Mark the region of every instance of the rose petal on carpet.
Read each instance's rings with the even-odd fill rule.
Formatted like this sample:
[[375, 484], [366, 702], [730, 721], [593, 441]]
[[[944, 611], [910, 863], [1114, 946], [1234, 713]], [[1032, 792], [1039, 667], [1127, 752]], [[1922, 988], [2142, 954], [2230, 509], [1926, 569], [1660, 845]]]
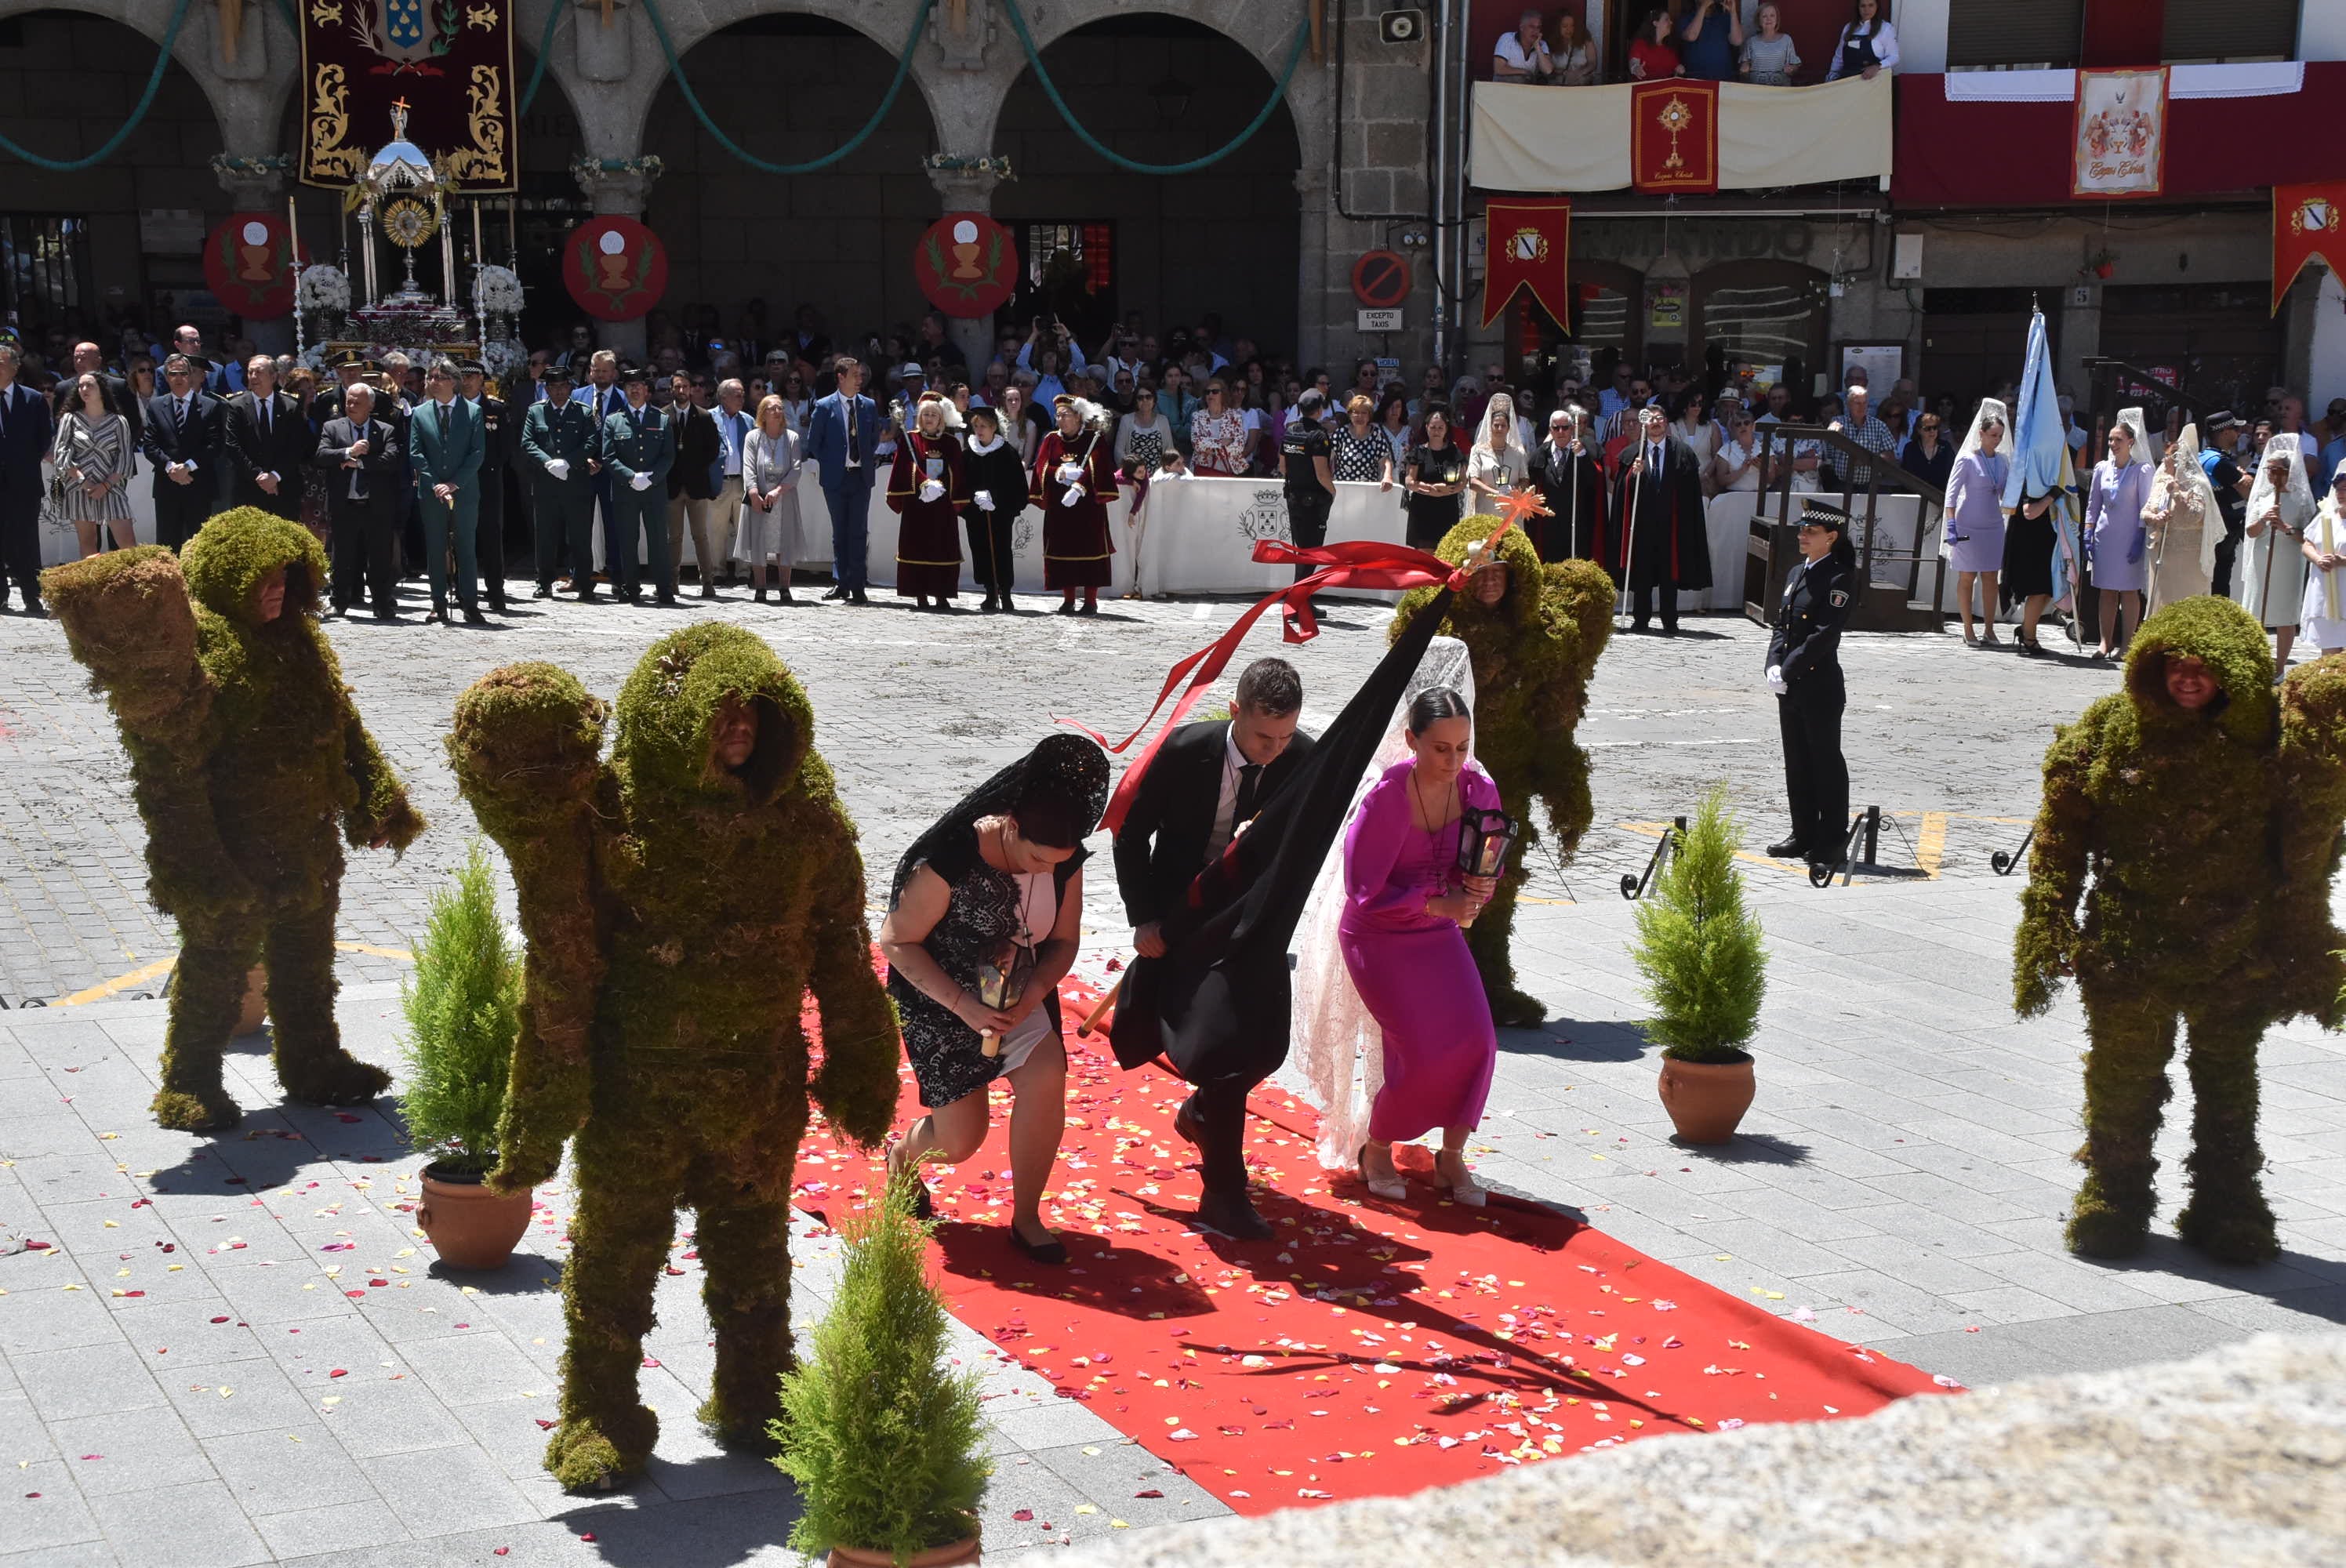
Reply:
[[[1411, 1196], [1392, 1204], [1316, 1164], [1312, 1110], [1270, 1085], [1252, 1097], [1246, 1141], [1258, 1208], [1278, 1231], [1270, 1241], [1235, 1242], [1191, 1223], [1199, 1190], [1195, 1154], [1171, 1125], [1188, 1086], [1161, 1066], [1122, 1072], [1100, 1038], [1076, 1034], [1100, 991], [1072, 977], [1061, 989], [1069, 1060], [1066, 1136], [1042, 1211], [1071, 1254], [1066, 1267], [1035, 1265], [1011, 1247], [1006, 1086], [996, 1085], [988, 1143], [965, 1165], [924, 1166], [939, 1217], [935, 1244], [948, 1308], [1061, 1398], [1077, 1400], [1243, 1514], [1370, 1494], [1404, 1494], [1521, 1465], [1660, 1436], [1867, 1414], [1902, 1396], [1950, 1388], [1922, 1370], [1790, 1321], [1640, 1254], [1556, 1209], [1494, 1192], [1480, 1211], [1454, 1204], [1430, 1186], [1430, 1151], [1398, 1149]], [[884, 1176], [882, 1159], [842, 1144], [819, 1122], [802, 1143], [795, 1203], [819, 1218], [868, 1202]], [[898, 1128], [922, 1114], [908, 1067]]]

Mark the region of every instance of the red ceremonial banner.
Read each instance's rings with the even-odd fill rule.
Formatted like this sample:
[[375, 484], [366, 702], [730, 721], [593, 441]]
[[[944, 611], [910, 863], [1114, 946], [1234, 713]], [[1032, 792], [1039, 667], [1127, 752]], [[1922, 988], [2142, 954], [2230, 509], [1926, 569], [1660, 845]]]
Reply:
[[1567, 324], [1571, 321], [1568, 269], [1571, 200], [1563, 198], [1494, 199], [1488, 203], [1485, 290], [1482, 324], [1487, 328], [1525, 288], [1556, 321]]
[[2168, 86], [2168, 67], [2078, 71], [2073, 129], [2072, 197], [2107, 199], [2156, 197], [2164, 193]]
[[425, 154], [459, 192], [499, 192], [517, 189], [514, 56], [510, 0], [314, 0], [295, 7], [301, 15], [301, 75], [299, 96], [301, 180], [310, 185], [342, 188], [356, 183], [374, 152], [393, 138], [393, 108], [405, 115], [404, 137]]
[[2332, 256], [2346, 258], [2346, 179], [2278, 187], [2273, 188], [2272, 286], [2271, 312], [2276, 314], [2289, 289], [2308, 261], [2320, 259], [2334, 272], [2346, 271]]
[[1640, 191], [1713, 193], [1719, 188], [1718, 132], [1719, 116], [1718, 83], [1677, 78], [1631, 86], [1631, 173], [1633, 188]]
[[285, 212], [242, 211], [233, 213], [212, 229], [206, 241], [202, 260], [206, 285], [224, 308], [247, 321], [275, 320], [290, 314], [296, 298], [292, 245]]
[[916, 281], [930, 302], [948, 317], [964, 319], [993, 315], [1008, 300], [1017, 282], [1018, 259], [1015, 239], [1007, 229], [988, 215], [975, 212], [949, 212], [932, 225], [913, 248], [913, 271]]
[[576, 228], [566, 243], [563, 279], [573, 300], [601, 321], [624, 321], [640, 318], [658, 303], [664, 292], [668, 269], [664, 246], [655, 233], [637, 219], [620, 215], [601, 215]]

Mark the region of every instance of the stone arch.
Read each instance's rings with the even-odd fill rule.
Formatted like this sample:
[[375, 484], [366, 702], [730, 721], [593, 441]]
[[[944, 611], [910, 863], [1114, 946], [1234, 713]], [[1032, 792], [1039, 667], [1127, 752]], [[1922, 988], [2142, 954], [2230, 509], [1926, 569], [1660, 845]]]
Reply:
[[[224, 74], [219, 58], [218, 10], [192, 0], [172, 50], [174, 66], [200, 91], [214, 120], [215, 138], [230, 149], [249, 154], [267, 150], [247, 133], [265, 131], [269, 99], [285, 90], [297, 72], [298, 42], [260, 6], [248, 5], [245, 13], [243, 62], [234, 76]], [[0, 22], [36, 23], [46, 18], [83, 18], [111, 23], [140, 36], [149, 45], [160, 45], [167, 34], [173, 4], [165, 0], [0, 0]], [[140, 86], [152, 65], [152, 49], [139, 48], [127, 53], [121, 68], [134, 73]], [[86, 147], [66, 151], [53, 144], [15, 139], [49, 156], [80, 156]], [[114, 155], [117, 160], [128, 158], [138, 136]], [[56, 85], [61, 94], [71, 95], [71, 74]], [[124, 116], [136, 100], [138, 86], [120, 107]], [[103, 138], [121, 120], [119, 115], [97, 133]]]

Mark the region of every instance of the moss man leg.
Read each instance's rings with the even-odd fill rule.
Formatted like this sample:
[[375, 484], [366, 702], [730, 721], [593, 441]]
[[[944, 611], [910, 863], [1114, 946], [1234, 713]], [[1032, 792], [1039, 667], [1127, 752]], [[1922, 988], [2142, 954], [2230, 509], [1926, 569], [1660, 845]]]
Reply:
[[2081, 1155], [2087, 1175], [2074, 1202], [2066, 1236], [2071, 1251], [2086, 1256], [2113, 1257], [2133, 1255], [2144, 1245], [2156, 1207], [2153, 1145], [2169, 1089], [2166, 1070], [2175, 1045], [2178, 1020], [2172, 1009], [2131, 997], [2122, 1000], [2088, 991], [2085, 996], [2090, 1043], [2086, 1060], [2084, 1117], [2087, 1140]]
[[1530, 843], [1527, 833], [1512, 847], [1507, 870], [1498, 880], [1494, 894], [1464, 933], [1484, 987], [1495, 1024], [1504, 1027], [1537, 1027], [1545, 1018], [1545, 1005], [1517, 988], [1511, 956], [1511, 941], [1518, 896], [1525, 878], [1523, 860]]
[[288, 1097], [302, 1103], [332, 1105], [359, 1104], [372, 1099], [390, 1084], [385, 1071], [353, 1058], [342, 1048], [333, 1011], [335, 993], [333, 932], [336, 901], [330, 897], [323, 906], [281, 911], [267, 925], [265, 952], [275, 1063], [280, 1081]]
[[[780, 1414], [779, 1378], [795, 1363], [790, 1319], [789, 1206], [783, 1201], [758, 1201], [751, 1193], [737, 1188], [731, 1194], [699, 1204], [695, 1242], [706, 1269], [704, 1300], [714, 1333], [716, 1362], [712, 1394], [698, 1414], [711, 1434], [726, 1444], [767, 1447], [767, 1424]], [[779, 1168], [789, 1170], [796, 1154], [791, 1148]]]
[[2259, 1096], [2256, 1052], [2265, 1027], [2262, 1017], [2224, 1013], [2194, 1014], [2189, 1021], [2186, 1060], [2194, 1095], [2193, 1146], [2188, 1160], [2192, 1197], [2176, 1221], [2179, 1237], [2219, 1261], [2247, 1265], [2269, 1261], [2280, 1254], [2275, 1221], [2259, 1186], [2263, 1158], [2256, 1132]]
[[249, 917], [182, 921], [182, 946], [171, 982], [168, 1024], [160, 1065], [161, 1082], [151, 1106], [159, 1126], [190, 1132], [225, 1129], [240, 1121], [240, 1107], [225, 1091], [222, 1074], [223, 1053], [239, 1020], [251, 967], [260, 956], [261, 927]]
[[654, 1324], [653, 1294], [675, 1230], [675, 1201], [683, 1162], [661, 1145], [657, 1128], [601, 1128], [591, 1119], [576, 1143], [579, 1207], [572, 1227], [574, 1248], [563, 1274], [566, 1344], [563, 1365], [561, 1420], [548, 1444], [546, 1468], [570, 1492], [606, 1488], [642, 1469], [657, 1440], [658, 1418], [638, 1397], [643, 1339]]

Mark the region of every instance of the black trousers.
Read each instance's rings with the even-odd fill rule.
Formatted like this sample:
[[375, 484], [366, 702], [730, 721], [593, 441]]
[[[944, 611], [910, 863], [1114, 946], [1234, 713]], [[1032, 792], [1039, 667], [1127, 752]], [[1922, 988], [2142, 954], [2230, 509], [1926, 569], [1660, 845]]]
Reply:
[[368, 503], [353, 503], [345, 498], [335, 500], [332, 512], [332, 605], [347, 611], [364, 600], [377, 616], [389, 616], [396, 610], [396, 572], [394, 557], [394, 534], [389, 496], [382, 496]]
[[211, 486], [200, 484], [180, 485], [167, 479], [155, 486], [156, 516], [156, 542], [178, 552], [212, 514], [214, 494]]
[[13, 491], [0, 494], [0, 600], [13, 584], [28, 605], [37, 599], [39, 594], [40, 550], [39, 533], [40, 491]]
[[1673, 581], [1658, 586], [1633, 587], [1630, 592], [1634, 627], [1643, 629], [1648, 626], [1653, 611], [1654, 600], [1658, 595], [1660, 616], [1664, 628], [1675, 631], [1678, 623], [1678, 588]]
[[2231, 581], [2239, 544], [2244, 536], [2244, 522], [2228, 524], [2225, 535], [2215, 546], [2211, 593], [2218, 597], [2231, 597]]
[[582, 594], [592, 591], [592, 542], [596, 499], [591, 486], [580, 486], [576, 489], [536, 486], [533, 495], [536, 583], [549, 590], [564, 566], [566, 552], [574, 587]]
[[1778, 698], [1787, 794], [1794, 837], [1811, 858], [1836, 857], [1849, 826], [1849, 773], [1841, 748], [1841, 729], [1846, 697], [1843, 676], [1838, 667], [1809, 671]]
[[[1309, 490], [1287, 489], [1285, 495], [1291, 541], [1298, 549], [1315, 549], [1324, 545], [1333, 497], [1329, 492], [1315, 485]], [[1299, 562], [1295, 567], [1295, 576], [1298, 581], [1321, 568]]]
[[1248, 1181], [1243, 1143], [1246, 1099], [1255, 1084], [1225, 1076], [1194, 1087], [1188, 1105], [1198, 1126], [1200, 1141], [1202, 1187], [1209, 1194], [1244, 1194]]
[[474, 547], [477, 569], [489, 603], [502, 607], [505, 601], [505, 557], [504, 529], [505, 508], [505, 473], [502, 467], [493, 470], [484, 467], [481, 472]]
[[971, 555], [973, 579], [980, 585], [998, 594], [1006, 601], [1015, 583], [1015, 525], [1016, 514], [999, 505], [990, 513], [971, 506], [964, 514], [965, 530]]

